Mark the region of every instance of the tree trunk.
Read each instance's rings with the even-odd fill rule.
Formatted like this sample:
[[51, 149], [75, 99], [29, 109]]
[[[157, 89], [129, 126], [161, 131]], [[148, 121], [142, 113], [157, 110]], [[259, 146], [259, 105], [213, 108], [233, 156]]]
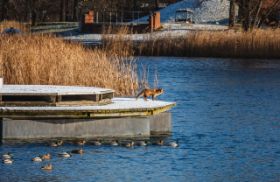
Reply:
[[4, 20], [7, 19], [7, 15], [8, 11], [7, 7], [8, 3], [8, 0], [2, 0], [1, 15], [2, 16], [0, 17], [2, 22]]
[[67, 0], [65, 0], [65, 20], [68, 21], [69, 21], [70, 17], [69, 16], [69, 1]]
[[37, 24], [37, 13], [33, 8], [31, 18], [31, 25], [34, 26]]
[[60, 21], [62, 21], [62, 22], [66, 20], [66, 4], [65, 0], [60, 0]]
[[25, 18], [26, 23], [27, 22], [31, 22], [32, 20], [31, 21], [32, 17], [32, 2], [31, 1], [33, 0], [25, 0], [25, 13], [26, 11]]
[[244, 1], [243, 4], [244, 5], [243, 14], [244, 15], [242, 24], [243, 28], [244, 31], [248, 31], [250, 27], [250, 0], [242, 0]]
[[73, 4], [73, 8], [72, 13], [73, 13], [72, 16], [72, 21], [77, 21], [78, 17], [77, 19], [77, 12], [78, 4], [78, 0], [74, 0]]
[[37, 16], [36, 5], [37, 0], [32, 0], [30, 1], [31, 5], [30, 3], [31, 18], [31, 25], [34, 26], [37, 24], [38, 14]]
[[155, 0], [155, 10], [158, 10], [159, 8], [159, 0]]
[[235, 26], [236, 18], [236, 0], [231, 0], [230, 3], [229, 18], [229, 26], [230, 28]]
[[257, 7], [257, 11], [254, 17], [253, 16], [252, 26], [251, 24], [251, 29], [253, 29], [258, 26], [258, 22], [260, 21], [260, 13], [263, 2], [262, 0], [259, 0]]

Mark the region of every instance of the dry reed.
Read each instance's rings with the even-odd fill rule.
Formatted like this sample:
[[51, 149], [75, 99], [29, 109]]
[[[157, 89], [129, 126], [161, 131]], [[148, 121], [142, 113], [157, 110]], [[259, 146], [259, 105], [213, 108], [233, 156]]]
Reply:
[[94, 50], [86, 49], [81, 45], [67, 43], [60, 39], [46, 35], [29, 35], [11, 36], [0, 35], [0, 57], [2, 57], [3, 67], [3, 74], [5, 83], [10, 84], [37, 84], [60, 85], [72, 85], [95, 86], [115, 89], [117, 95], [133, 95], [138, 88], [138, 79], [135, 65], [128, 61], [123, 61], [118, 56], [110, 57], [104, 50]]
[[226, 31], [224, 32], [211, 32], [207, 31], [201, 32], [195, 32], [187, 33], [184, 36], [176, 37], [167, 36], [155, 39], [144, 40], [141, 44], [135, 47], [135, 51], [137, 55], [152, 56], [166, 56], [197, 57], [195, 56], [204, 57], [221, 57], [244, 58], [280, 58], [280, 30], [256, 30], [254, 31], [245, 33], [243, 32]]
[[129, 38], [129, 34], [131, 34], [131, 30], [128, 29], [130, 28], [123, 26], [125, 27], [121, 27], [116, 30], [112, 30], [112, 28], [110, 27], [102, 32], [102, 49], [106, 52], [112, 56], [122, 57], [123, 59], [126, 58], [130, 59], [133, 54], [133, 41]]

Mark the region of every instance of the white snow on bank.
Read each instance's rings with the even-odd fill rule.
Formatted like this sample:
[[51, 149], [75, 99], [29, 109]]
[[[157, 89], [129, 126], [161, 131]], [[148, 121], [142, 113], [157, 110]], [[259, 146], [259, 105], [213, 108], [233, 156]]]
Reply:
[[104, 88], [92, 87], [69, 86], [65, 86], [45, 85], [9, 85], [5, 84], [0, 90], [0, 93], [5, 94], [27, 94], [34, 95], [39, 94], [37, 95], [46, 94], [55, 94], [62, 95], [81, 94], [95, 94], [110, 93], [115, 91], [113, 90]]
[[145, 111], [148, 110], [154, 109], [175, 105], [175, 103], [173, 102], [168, 102], [156, 100], [155, 101], [151, 100], [146, 101], [142, 98], [137, 99], [133, 98], [116, 98], [112, 99], [112, 103], [107, 105], [97, 106], [56, 106], [50, 107], [52, 106], [42, 107], [0, 107], [0, 111], [4, 112], [7, 111], [18, 111], [16, 110], [23, 111], [66, 111], [64, 110], [71, 111], [98, 111], [111, 110], [109, 111], [116, 110], [128, 110], [132, 111], [135, 110], [139, 111], [139, 109], [141, 109]]
[[[173, 22], [175, 21], [175, 16], [176, 10], [181, 9], [186, 9], [186, 8], [194, 10], [193, 19], [196, 23], [213, 23], [221, 21], [228, 18], [229, 10], [229, 1], [227, 0], [209, 0], [205, 1], [200, 4], [200, 0], [182, 0], [182, 1], [172, 4], [160, 10], [161, 20], [162, 23]], [[134, 21], [135, 22], [147, 22], [148, 20], [148, 16], [146, 16]]]
[[[141, 41], [157, 39], [167, 37], [179, 37], [187, 34], [194, 31], [200, 31], [204, 30], [209, 31], [207, 30], [214, 31], [219, 31], [228, 29], [228, 26], [217, 25], [209, 24], [193, 24], [193, 25], [173, 23], [164, 23], [163, 25], [162, 23], [163, 29], [163, 30], [150, 33], [140, 34], [132, 34], [124, 35], [123, 34], [122, 39], [132, 41], [137, 41], [141, 42]], [[70, 36], [63, 38], [65, 39], [82, 43], [86, 45], [97, 44], [101, 44], [102, 39], [102, 35], [100, 34], [80, 34], [82, 35]], [[112, 35], [108, 34], [105, 36], [110, 36], [112, 37], [117, 36], [119, 35], [110, 34]]]
[[229, 3], [231, 3], [227, 0], [207, 0], [209, 1], [204, 1], [198, 8], [194, 9], [194, 21], [198, 23], [211, 23], [220, 22], [228, 19], [229, 13]]
[[[160, 10], [161, 22], [167, 22], [174, 21], [175, 17], [175, 14], [176, 10], [180, 9], [189, 8], [194, 8], [197, 3], [197, 0], [182, 0], [182, 1], [172, 4], [168, 6], [167, 7]], [[148, 16], [146, 16], [134, 21], [137, 22], [147, 22], [148, 20]]]
[[[160, 10], [161, 14], [161, 20], [163, 29], [152, 33], [127, 35], [122, 38], [134, 41], [143, 41], [147, 40], [156, 39], [167, 36], [172, 37], [177, 37], [188, 34], [193, 31], [199, 31], [203, 30], [210, 31], [224, 30], [228, 29], [227, 25], [223, 25], [227, 20], [229, 12], [229, 0], [208, 0], [203, 2], [199, 4], [200, 0], [182, 0], [182, 1], [172, 4], [163, 9]], [[101, 34], [82, 34], [78, 35], [65, 37], [64, 38], [68, 40], [80, 42], [86, 45], [90, 45], [101, 44], [102, 36]], [[188, 8], [194, 10], [194, 18], [195, 24], [190, 24], [174, 22], [176, 10], [181, 9], [185, 9]], [[147, 22], [148, 16], [139, 19], [134, 22]], [[106, 35], [109, 36], [116, 36], [114, 35]]]

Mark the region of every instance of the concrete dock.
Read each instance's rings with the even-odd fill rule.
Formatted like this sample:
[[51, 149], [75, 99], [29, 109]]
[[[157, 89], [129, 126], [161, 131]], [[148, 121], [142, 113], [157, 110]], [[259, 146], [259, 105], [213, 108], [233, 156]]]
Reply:
[[[172, 102], [156, 101], [131, 98], [110, 98], [113, 92], [109, 90], [104, 91], [102, 89], [97, 92], [98, 88], [83, 87], [80, 91], [77, 86], [76, 90], [71, 87], [63, 87], [63, 89], [56, 86], [48, 87], [53, 89], [42, 90], [39, 86], [28, 88], [30, 86], [24, 86], [26, 89], [21, 90], [22, 86], [4, 86], [2, 90], [2, 106], [0, 106], [0, 136], [1, 140], [47, 139], [56, 138], [84, 138], [88, 139], [102, 137], [148, 137], [160, 134], [169, 134], [171, 131], [171, 113], [167, 112], [176, 104]], [[39, 99], [48, 97], [50, 95], [55, 95], [55, 99], [44, 102], [39, 101], [41, 105], [38, 105], [37, 100], [33, 104], [32, 97], [25, 97], [28, 95], [34, 96], [33, 92], [39, 94]], [[72, 89], [70, 100], [68, 98], [67, 102], [57, 104], [61, 99], [57, 100], [57, 96], [70, 95], [70, 92], [66, 89]], [[96, 103], [88, 104], [90, 102], [96, 102], [97, 97], [89, 94], [95, 94], [99, 95], [103, 93], [106, 94], [106, 97], [98, 96], [98, 103], [103, 102], [102, 98], [110, 102], [97, 104]], [[20, 97], [11, 98], [14, 92], [17, 95], [24, 95], [25, 100]], [[89, 101], [85, 106], [83, 99], [90, 99], [95, 98]], [[20, 103], [25, 101], [29, 98], [28, 105]], [[83, 93], [87, 97], [80, 97]], [[15, 90], [8, 90], [17, 87]], [[49, 101], [55, 104], [50, 105]], [[42, 93], [45, 94], [42, 98]]]

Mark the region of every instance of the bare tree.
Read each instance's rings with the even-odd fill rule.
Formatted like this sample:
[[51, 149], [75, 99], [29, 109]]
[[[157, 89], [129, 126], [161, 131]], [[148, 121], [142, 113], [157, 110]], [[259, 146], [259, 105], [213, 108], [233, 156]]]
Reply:
[[2, 0], [1, 11], [1, 18], [0, 16], [1, 20], [3, 20], [7, 19], [8, 10], [7, 5], [8, 7], [9, 0]]
[[65, 21], [66, 19], [66, 0], [60, 0], [60, 21]]
[[230, 0], [230, 4], [229, 17], [229, 27], [234, 27], [236, 20], [236, 0]]

